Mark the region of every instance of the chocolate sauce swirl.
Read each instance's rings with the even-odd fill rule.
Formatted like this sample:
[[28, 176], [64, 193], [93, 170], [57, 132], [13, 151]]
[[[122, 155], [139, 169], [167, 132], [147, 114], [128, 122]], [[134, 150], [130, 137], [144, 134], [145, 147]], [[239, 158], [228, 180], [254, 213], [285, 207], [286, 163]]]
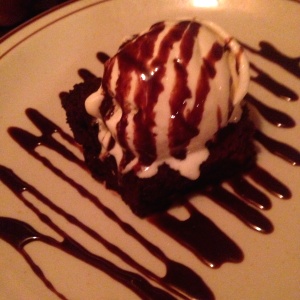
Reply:
[[289, 115], [280, 111], [270, 107], [264, 104], [259, 100], [253, 96], [248, 93], [245, 97], [246, 101], [255, 107], [261, 115], [262, 116], [269, 122], [274, 125], [278, 127], [290, 128], [294, 127], [296, 123], [295, 122]]
[[297, 93], [281, 83], [278, 82], [265, 72], [259, 68], [253, 63], [250, 63], [250, 67], [257, 73], [257, 76], [251, 76], [251, 80], [257, 83], [268, 90], [276, 96], [284, 100], [289, 101], [296, 101], [300, 98], [299, 97]]
[[275, 155], [276, 155], [287, 161], [293, 165], [295, 166], [299, 166], [300, 164], [300, 152], [296, 149], [285, 143], [283, 143], [272, 138], [268, 136], [259, 130], [256, 130], [255, 137], [255, 139], [261, 143], [265, 148]]
[[[170, 300], [175, 298], [166, 292], [149, 284], [149, 282], [139, 275], [122, 269], [105, 259], [90, 252], [61, 230], [59, 230], [63, 235], [63, 241], [59, 242], [48, 236], [41, 234], [28, 224], [19, 220], [10, 218], [0, 217], [0, 237], [11, 245], [23, 256], [34, 272], [44, 283], [45, 285], [61, 299], [67, 299], [65, 296], [58, 292], [49, 280], [45, 276], [41, 269], [37, 266], [27, 253], [24, 248], [28, 243], [36, 241], [42, 242], [52, 246], [89, 264], [106, 273], [116, 280], [128, 287], [139, 296], [146, 299], [163, 299]], [[52, 221], [40, 212], [38, 210], [38, 215], [43, 220], [48, 222], [46, 224], [54, 228]]]
[[249, 172], [249, 176], [256, 182], [275, 196], [281, 199], [290, 199], [292, 195], [290, 189], [267, 171], [261, 167], [257, 166]]
[[[27, 253], [24, 248], [28, 244], [35, 241], [42, 241], [47, 244], [54, 246], [60, 244], [50, 237], [43, 235], [39, 233], [32, 227], [28, 224], [19, 220], [11, 218], [0, 217], [0, 238], [7, 242], [19, 252], [23, 257], [31, 268], [34, 273], [44, 282], [45, 286], [55, 294], [59, 299], [68, 300], [62, 293], [58, 292], [51, 282], [47, 279], [44, 273], [40, 267], [34, 263], [32, 259]], [[4, 169], [0, 169], [2, 173]]]
[[[195, 209], [193, 205], [188, 202], [185, 206], [190, 214], [189, 218], [184, 221], [180, 221], [166, 212], [157, 216], [150, 217], [150, 222], [152, 223], [189, 249], [207, 265], [214, 268], [218, 268], [225, 261], [238, 263], [242, 261], [244, 256], [240, 248], [217, 227], [211, 220]], [[223, 245], [220, 247], [216, 247], [216, 245]]]
[[[228, 191], [220, 186], [217, 186], [207, 191], [206, 195], [214, 201], [235, 215], [243, 222], [251, 228], [263, 233], [270, 233], [274, 230], [272, 223], [263, 215], [257, 210], [246, 204], [233, 194]], [[265, 184], [262, 181], [261, 184]], [[242, 191], [245, 193], [245, 190]]]
[[[43, 134], [38, 137], [24, 130], [14, 127], [9, 128], [9, 133], [14, 140], [25, 150], [36, 159], [40, 161], [46, 167], [63, 180], [70, 185], [82, 196], [89, 200], [109, 218], [116, 223], [128, 234], [132, 236], [143, 245], [151, 253], [162, 261], [167, 266], [167, 274], [169, 268], [178, 271], [177, 276], [181, 277], [180, 271], [184, 272], [186, 278], [197, 284], [195, 288], [193, 288], [191, 296], [203, 298], [204, 296], [211, 299], [211, 293], [209, 289], [205, 284], [201, 278], [190, 269], [178, 263], [167, 258], [160, 249], [145, 239], [131, 226], [127, 223], [121, 221], [114, 212], [102, 204], [98, 198], [77, 182], [72, 179], [59, 169], [52, 164], [50, 160], [40, 155], [35, 149], [42, 145], [47, 147], [61, 155], [66, 159], [82, 167], [82, 161], [73, 158], [73, 153], [56, 141], [52, 136], [52, 132], [57, 132], [64, 137], [65, 135], [59, 126], [55, 125], [50, 120], [46, 118], [37, 111], [33, 109], [27, 109], [26, 113], [30, 119]], [[117, 255], [146, 276], [158, 282], [166, 287], [164, 278], [160, 278], [137, 263], [122, 250], [110, 243], [98, 234], [57, 206], [49, 199], [41, 195], [34, 187], [29, 188], [34, 192], [35, 196], [57, 213], [63, 216], [71, 223], [77, 226], [87, 233], [103, 245], [110, 251]], [[190, 294], [189, 281], [185, 285], [183, 281], [180, 281], [180, 286], [176, 288], [180, 288]], [[17, 191], [21, 192], [25, 189], [28, 190], [28, 183], [23, 188]], [[176, 281], [167, 283], [176, 286]], [[24, 182], [20, 179], [18, 179], [17, 182]], [[170, 275], [166, 278], [170, 281]], [[170, 289], [174, 292], [172, 288], [167, 286]]]
[[281, 52], [277, 49], [270, 43], [266, 41], [260, 41], [259, 44], [260, 49], [258, 50], [244, 43], [241, 43], [243, 46], [245, 48], [252, 53], [253, 53], [262, 57], [276, 64], [298, 78], [300, 78], [300, 56], [296, 57], [290, 57], [287, 55]]

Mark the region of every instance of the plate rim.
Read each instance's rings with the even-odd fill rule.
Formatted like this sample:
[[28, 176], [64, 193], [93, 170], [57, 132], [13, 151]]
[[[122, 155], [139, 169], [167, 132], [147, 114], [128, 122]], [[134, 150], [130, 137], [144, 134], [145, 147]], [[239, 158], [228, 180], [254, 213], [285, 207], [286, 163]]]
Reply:
[[48, 10], [37, 15], [23, 23], [19, 25], [1, 37], [0, 38], [0, 45], [2, 45], [6, 42], [10, 41], [10, 39], [18, 33], [36, 23], [47, 16], [52, 14], [53, 16], [58, 11], [60, 11], [65, 8], [70, 6], [75, 3], [81, 3], [82, 5], [75, 9], [67, 13], [57, 17], [58, 18], [51, 19], [45, 24], [41, 26], [29, 33], [21, 37], [1, 53], [0, 51], [0, 60], [4, 58], [8, 54], [15, 48], [39, 32], [56, 23], [70, 16], [90, 7], [103, 3], [109, 2], [113, 0], [90, 0], [88, 4], [86, 1], [76, 0], [70, 0], [53, 7]]

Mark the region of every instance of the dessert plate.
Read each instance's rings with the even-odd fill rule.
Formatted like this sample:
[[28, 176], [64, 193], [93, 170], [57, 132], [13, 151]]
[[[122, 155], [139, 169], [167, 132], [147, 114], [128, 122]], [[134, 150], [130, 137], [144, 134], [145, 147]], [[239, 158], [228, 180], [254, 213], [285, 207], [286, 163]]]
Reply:
[[[212, 292], [207, 294], [218, 299], [300, 299], [300, 293], [300, 201], [299, 149], [300, 145], [300, 101], [296, 99], [300, 93], [299, 48], [300, 2], [279, 0], [265, 1], [212, 0], [152, 1], [121, 0], [109, 1], [72, 1], [58, 9], [32, 20], [1, 40], [0, 49], [0, 130], [1, 134], [0, 169], [1, 180], [0, 185], [0, 299], [138, 299], [164, 288], [163, 278], [171, 261], [187, 267], [187, 274], [196, 274], [200, 291], [202, 284]], [[163, 20], [185, 18], [208, 19], [218, 23], [245, 45], [251, 64], [251, 83], [249, 88], [251, 112], [259, 130], [268, 136], [299, 150], [295, 152], [285, 149], [284, 153], [294, 157], [292, 163], [272, 154], [257, 140], [258, 164], [291, 190], [291, 199], [280, 199], [249, 178], [250, 182], [271, 200], [271, 209], [259, 211], [273, 224], [274, 232], [267, 234], [249, 228], [234, 215], [205, 196], [196, 196], [190, 201], [196, 210], [206, 216], [232, 240], [243, 253], [244, 257], [240, 263], [226, 262], [218, 268], [210, 268], [188, 249], [146, 219], [142, 220], [133, 215], [116, 194], [106, 189], [92, 178], [82, 165], [82, 153], [69, 137], [71, 133], [65, 121], [65, 114], [60, 104], [59, 94], [70, 89], [84, 77], [91, 73], [101, 76], [103, 69], [98, 53], [114, 54], [124, 37], [140, 32], [154, 23]], [[166, 291], [177, 299], [189, 299], [194, 297], [173, 286]], [[181, 220], [189, 218], [189, 211], [184, 207], [171, 209], [170, 214]], [[189, 281], [181, 274], [180, 282]], [[141, 293], [132, 290], [132, 286], [137, 286]]]

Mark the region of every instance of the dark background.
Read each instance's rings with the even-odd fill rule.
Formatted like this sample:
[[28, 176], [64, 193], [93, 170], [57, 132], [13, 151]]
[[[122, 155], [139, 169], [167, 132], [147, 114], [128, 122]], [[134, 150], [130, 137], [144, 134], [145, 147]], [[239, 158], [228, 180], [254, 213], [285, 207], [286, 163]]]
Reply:
[[50, 9], [67, 1], [68, 0], [0, 0], [0, 37], [4, 35], [19, 25], [32, 18]]

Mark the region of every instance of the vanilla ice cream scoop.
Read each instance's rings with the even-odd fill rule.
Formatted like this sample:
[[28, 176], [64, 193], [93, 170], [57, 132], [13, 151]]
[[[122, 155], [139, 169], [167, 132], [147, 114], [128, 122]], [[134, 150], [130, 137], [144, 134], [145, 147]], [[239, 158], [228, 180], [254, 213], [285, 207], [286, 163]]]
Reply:
[[88, 97], [85, 104], [87, 112], [97, 119], [99, 126], [99, 140], [102, 146], [101, 156], [114, 155], [121, 174], [134, 170], [137, 176], [144, 178], [150, 177], [156, 174], [159, 166], [165, 163], [171, 168], [179, 171], [181, 175], [190, 179], [197, 179], [200, 174], [200, 166], [210, 155], [205, 143], [214, 138], [217, 132], [231, 122], [237, 122], [240, 118], [242, 100], [247, 91], [249, 80], [249, 66], [242, 47], [220, 27], [211, 22], [188, 20], [190, 21], [162, 22], [155, 24], [148, 30], [126, 42], [113, 57], [106, 62], [102, 83], [98, 91]]

